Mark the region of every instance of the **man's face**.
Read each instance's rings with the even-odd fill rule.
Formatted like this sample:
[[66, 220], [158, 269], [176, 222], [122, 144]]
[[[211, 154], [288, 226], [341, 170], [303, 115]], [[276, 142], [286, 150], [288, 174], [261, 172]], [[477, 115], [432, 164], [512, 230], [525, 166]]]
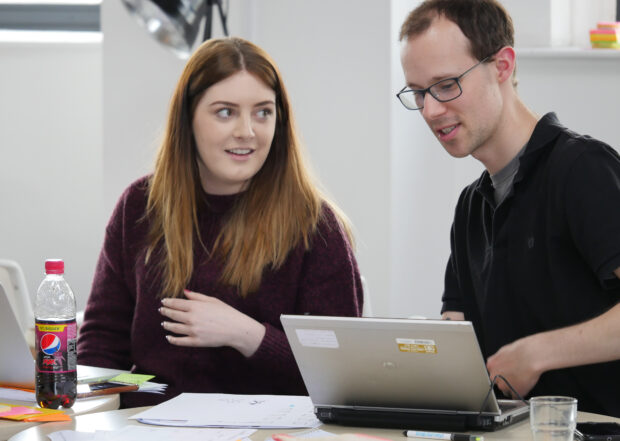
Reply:
[[[456, 99], [446, 102], [439, 102], [428, 92], [424, 98], [424, 107], [420, 111], [428, 125], [448, 153], [455, 157], [463, 157], [474, 154], [480, 149], [489, 148], [493, 143], [493, 136], [497, 131], [502, 109], [502, 100], [492, 61], [476, 67], [459, 80], [463, 93]], [[424, 89], [443, 79], [459, 76], [480, 61], [471, 55], [469, 41], [454, 22], [440, 16], [424, 33], [412, 37], [403, 43], [401, 54], [401, 61], [407, 84], [411, 89]]]

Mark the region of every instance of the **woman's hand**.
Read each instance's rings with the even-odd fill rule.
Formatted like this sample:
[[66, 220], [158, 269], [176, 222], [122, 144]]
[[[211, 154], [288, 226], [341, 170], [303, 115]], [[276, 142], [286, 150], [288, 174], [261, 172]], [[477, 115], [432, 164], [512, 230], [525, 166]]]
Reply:
[[245, 356], [248, 357], [254, 354], [260, 345], [265, 334], [265, 327], [254, 319], [216, 298], [185, 290], [186, 299], [176, 298], [167, 298], [162, 300], [162, 307], [158, 310], [166, 319], [161, 323], [164, 329], [179, 336], [166, 335], [166, 337], [170, 343], [178, 346], [211, 347], [229, 346], [235, 348]]

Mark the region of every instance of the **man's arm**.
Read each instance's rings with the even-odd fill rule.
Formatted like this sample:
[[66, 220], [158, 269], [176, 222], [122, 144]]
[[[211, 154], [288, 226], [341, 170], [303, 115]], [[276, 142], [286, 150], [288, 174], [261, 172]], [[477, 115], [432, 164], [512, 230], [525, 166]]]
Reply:
[[[547, 371], [564, 368], [610, 361], [620, 359], [620, 302], [601, 315], [583, 323], [551, 331], [531, 335], [504, 346], [487, 360], [487, 368], [492, 379], [499, 374], [508, 380], [513, 387], [521, 396], [525, 396], [536, 384], [541, 374]], [[508, 386], [501, 380], [497, 382], [499, 388], [508, 396], [512, 395]], [[620, 267], [614, 271], [616, 277], [620, 278]]]

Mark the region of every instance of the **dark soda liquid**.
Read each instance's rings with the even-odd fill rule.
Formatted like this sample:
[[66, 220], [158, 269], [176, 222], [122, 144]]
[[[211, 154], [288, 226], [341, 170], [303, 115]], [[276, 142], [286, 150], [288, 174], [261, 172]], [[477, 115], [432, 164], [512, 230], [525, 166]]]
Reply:
[[37, 351], [36, 372], [36, 400], [40, 407], [56, 409], [61, 406], [68, 409], [74, 404], [77, 393], [77, 367], [76, 336], [76, 323], [74, 319], [64, 320], [45, 320], [35, 319], [35, 331]]
[[77, 381], [77, 373], [55, 374], [39, 372], [36, 379], [36, 397], [39, 407], [56, 409], [61, 406], [65, 408], [69, 408], [74, 404], [77, 393], [76, 387]]

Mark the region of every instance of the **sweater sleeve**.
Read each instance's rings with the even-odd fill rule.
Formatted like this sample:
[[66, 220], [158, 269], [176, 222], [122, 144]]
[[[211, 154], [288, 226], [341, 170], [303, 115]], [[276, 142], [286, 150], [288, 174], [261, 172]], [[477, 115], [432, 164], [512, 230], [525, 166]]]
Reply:
[[[334, 316], [361, 316], [363, 301], [363, 290], [359, 271], [352, 247], [340, 223], [332, 211], [324, 205], [322, 218], [314, 235], [310, 249], [305, 252], [296, 297], [296, 305], [295, 314], [327, 315]], [[296, 383], [300, 385], [300, 393], [306, 392], [285, 334], [281, 329], [266, 323], [266, 334], [260, 346], [250, 359], [253, 364], [269, 370], [275, 375], [282, 376], [282, 381], [290, 386]]]
[[128, 286], [124, 274], [124, 228], [131, 220], [127, 219], [129, 190], [120, 199], [107, 226], [103, 247], [100, 253], [90, 294], [85, 310], [84, 321], [80, 329], [78, 344], [78, 359], [80, 364], [94, 366], [121, 369], [130, 369], [132, 365], [130, 331], [132, 326], [135, 297]]

